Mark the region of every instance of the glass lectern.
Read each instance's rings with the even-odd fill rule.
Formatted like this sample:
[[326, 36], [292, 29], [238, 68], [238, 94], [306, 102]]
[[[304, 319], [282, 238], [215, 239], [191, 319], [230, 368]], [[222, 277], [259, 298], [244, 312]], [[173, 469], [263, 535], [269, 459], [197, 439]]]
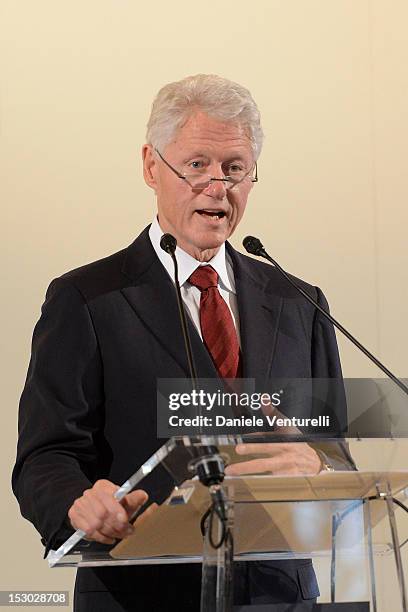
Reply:
[[[233, 567], [235, 561], [257, 561], [312, 558], [317, 574], [321, 597], [317, 606], [306, 609], [371, 611], [378, 612], [389, 611], [391, 598], [396, 602], [391, 609], [406, 612], [407, 606], [401, 550], [393, 499], [408, 487], [408, 470], [355, 469], [355, 465], [337, 465], [334, 471], [327, 469], [314, 476], [276, 476], [268, 474], [247, 475], [243, 477], [226, 477], [217, 490], [223, 501], [223, 516], [213, 510], [209, 489], [202, 484], [195, 473], [196, 460], [209, 452], [217, 452], [228, 464], [243, 460], [235, 452], [236, 444], [249, 441], [264, 445], [274, 441], [274, 434], [174, 437], [168, 440], [120, 489], [119, 498], [134, 488], [143, 488], [143, 480], [155, 469], [164, 467], [172, 482], [165, 501], [136, 517], [136, 528], [133, 534], [111, 547], [100, 546], [84, 541], [79, 533], [75, 534], [56, 551], [50, 551], [48, 561], [53, 567], [70, 566], [84, 567], [144, 564], [202, 563], [201, 612], [228, 612], [235, 609], [232, 595]], [[327, 439], [321, 444], [325, 457], [339, 457], [338, 448], [348, 444], [347, 440]], [[384, 564], [391, 565], [390, 578], [385, 581], [379, 580]], [[364, 440], [366, 445], [376, 441]]]

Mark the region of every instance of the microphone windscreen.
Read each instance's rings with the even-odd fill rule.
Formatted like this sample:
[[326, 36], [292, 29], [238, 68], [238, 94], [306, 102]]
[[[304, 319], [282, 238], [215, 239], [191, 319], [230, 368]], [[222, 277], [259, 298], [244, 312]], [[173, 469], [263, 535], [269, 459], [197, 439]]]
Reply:
[[160, 241], [160, 245], [163, 250], [169, 254], [174, 254], [177, 245], [177, 241], [175, 237], [168, 233], [167, 233], [162, 236]]
[[261, 251], [263, 251], [263, 246], [261, 242], [258, 238], [251, 236], [246, 236], [243, 241], [243, 245], [247, 252], [254, 255], [260, 255]]

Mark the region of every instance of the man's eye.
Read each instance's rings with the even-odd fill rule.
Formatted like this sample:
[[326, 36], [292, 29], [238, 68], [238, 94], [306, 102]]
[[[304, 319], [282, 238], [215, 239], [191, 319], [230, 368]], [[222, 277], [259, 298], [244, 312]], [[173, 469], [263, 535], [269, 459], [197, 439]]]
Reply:
[[203, 168], [203, 162], [197, 160], [195, 161], [190, 162], [190, 167], [195, 170], [199, 170]]
[[241, 165], [237, 164], [231, 164], [227, 167], [227, 171], [228, 175], [237, 174], [237, 173], [241, 173], [243, 172], [243, 168]]

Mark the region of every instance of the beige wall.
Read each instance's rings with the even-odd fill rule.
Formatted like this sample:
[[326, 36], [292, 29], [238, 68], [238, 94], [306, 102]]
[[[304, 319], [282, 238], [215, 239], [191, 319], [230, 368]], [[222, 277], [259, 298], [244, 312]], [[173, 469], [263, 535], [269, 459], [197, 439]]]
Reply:
[[[247, 232], [260, 236], [271, 252], [290, 272], [322, 287], [328, 296], [333, 313], [398, 374], [408, 377], [406, 307], [408, 295], [405, 236], [408, 219], [408, 73], [407, 4], [405, 0], [259, 0], [251, 4], [238, 0], [200, 5], [181, 0], [148, 4], [129, 0], [0, 0], [0, 193], [2, 213], [3, 285], [3, 385], [2, 502], [3, 548], [10, 562], [3, 566], [0, 588], [69, 588], [74, 574], [71, 570], [49, 571], [41, 558], [42, 550], [35, 530], [18, 516], [18, 507], [9, 493], [9, 474], [14, 455], [17, 405], [27, 366], [31, 333], [49, 280], [71, 268], [106, 255], [128, 244], [152, 218], [155, 200], [141, 178], [140, 150], [151, 101], [161, 84], [199, 72], [215, 72], [248, 85], [259, 104], [267, 137], [259, 166], [260, 181], [253, 191], [247, 213], [232, 242], [237, 246]], [[351, 346], [340, 340], [344, 370], [347, 376], [363, 376], [377, 373]]]

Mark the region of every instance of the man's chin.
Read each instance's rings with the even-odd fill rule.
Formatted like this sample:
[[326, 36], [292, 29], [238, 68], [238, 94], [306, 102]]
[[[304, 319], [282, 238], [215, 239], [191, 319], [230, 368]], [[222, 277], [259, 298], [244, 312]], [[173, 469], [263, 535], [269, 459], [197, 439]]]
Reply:
[[225, 242], [226, 238], [220, 237], [219, 239], [215, 239], [207, 240], [204, 239], [200, 240], [196, 240], [185, 245], [179, 244], [179, 246], [189, 254], [196, 259], [200, 261], [209, 261], [217, 252], [224, 242]]
[[219, 249], [224, 243], [226, 239], [219, 239], [221, 240], [201, 241], [199, 242], [194, 245], [194, 248], [199, 250], [203, 252], [206, 251], [218, 251]]
[[219, 249], [226, 240], [227, 240], [228, 236], [225, 230], [221, 231], [204, 232], [200, 235], [196, 236], [196, 247], [202, 250], [215, 249]]

